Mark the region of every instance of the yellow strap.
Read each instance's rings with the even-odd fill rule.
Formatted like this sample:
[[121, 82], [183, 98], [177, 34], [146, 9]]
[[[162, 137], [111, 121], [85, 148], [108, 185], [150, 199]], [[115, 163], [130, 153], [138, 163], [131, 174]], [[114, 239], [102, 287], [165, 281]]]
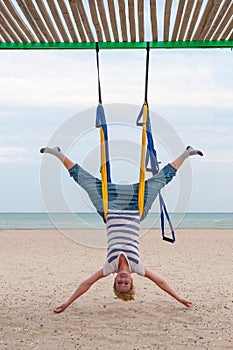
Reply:
[[104, 218], [106, 219], [107, 214], [108, 210], [108, 192], [107, 175], [106, 156], [105, 140], [104, 133], [102, 126], [100, 128], [101, 150], [101, 169], [102, 187], [102, 198], [103, 204]]
[[139, 185], [138, 194], [138, 207], [141, 218], [144, 208], [144, 201], [145, 189], [146, 169], [146, 140], [147, 142], [146, 129], [147, 117], [148, 109], [148, 105], [145, 103], [143, 107], [143, 119], [142, 138], [141, 156], [140, 167]]

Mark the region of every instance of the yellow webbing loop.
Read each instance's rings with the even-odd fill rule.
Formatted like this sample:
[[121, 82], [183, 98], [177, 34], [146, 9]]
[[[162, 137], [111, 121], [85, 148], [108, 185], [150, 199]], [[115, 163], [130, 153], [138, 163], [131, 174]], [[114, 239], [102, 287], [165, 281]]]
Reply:
[[102, 126], [100, 128], [101, 152], [101, 169], [102, 187], [102, 197], [103, 205], [104, 217], [106, 220], [108, 209], [108, 192], [107, 175], [106, 156], [105, 140], [104, 133]]
[[144, 103], [143, 108], [143, 119], [142, 138], [141, 154], [140, 169], [139, 183], [138, 196], [138, 207], [141, 218], [144, 208], [144, 201], [145, 189], [146, 169], [146, 146], [147, 138], [146, 131], [147, 121], [148, 107], [147, 103]]

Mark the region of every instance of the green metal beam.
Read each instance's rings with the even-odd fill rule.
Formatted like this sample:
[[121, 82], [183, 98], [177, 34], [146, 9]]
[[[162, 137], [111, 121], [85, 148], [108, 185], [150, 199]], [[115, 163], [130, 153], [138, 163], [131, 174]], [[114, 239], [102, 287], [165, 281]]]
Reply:
[[[33, 50], [40, 49], [44, 50], [49, 49], [64, 49], [68, 50], [79, 49], [95, 49], [95, 42], [66, 42], [44, 43], [12, 43], [0, 42], [0, 49], [11, 50], [19, 50], [23, 49]], [[225, 40], [207, 41], [170, 41], [166, 42], [160, 41], [156, 41], [150, 42], [150, 48], [155, 49], [189, 49], [212, 48], [233, 48], [233, 40]], [[148, 42], [99, 42], [99, 49], [145, 49]]]

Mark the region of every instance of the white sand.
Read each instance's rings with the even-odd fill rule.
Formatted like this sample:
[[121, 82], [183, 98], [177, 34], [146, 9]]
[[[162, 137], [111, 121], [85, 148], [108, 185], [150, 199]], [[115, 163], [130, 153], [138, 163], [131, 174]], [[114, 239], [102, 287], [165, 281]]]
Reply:
[[187, 309], [162, 291], [150, 281], [136, 275], [134, 277], [137, 290], [136, 300], [132, 302], [125, 302], [115, 299], [112, 290], [113, 275], [101, 280], [64, 312], [58, 315], [53, 313], [53, 309], [65, 301], [83, 279], [102, 267], [106, 253], [104, 249], [90, 248], [75, 243], [54, 230], [1, 230], [0, 235], [0, 274], [1, 280], [0, 349], [17, 350], [37, 349], [44, 350], [74, 350], [154, 349], [189, 349], [233, 349], [233, 279], [232, 274], [233, 230], [177, 230], [177, 243], [173, 244], [162, 241], [159, 232], [151, 232], [144, 236], [141, 242], [141, 257], [146, 267], [165, 279], [180, 295], [195, 303], [191, 309]]

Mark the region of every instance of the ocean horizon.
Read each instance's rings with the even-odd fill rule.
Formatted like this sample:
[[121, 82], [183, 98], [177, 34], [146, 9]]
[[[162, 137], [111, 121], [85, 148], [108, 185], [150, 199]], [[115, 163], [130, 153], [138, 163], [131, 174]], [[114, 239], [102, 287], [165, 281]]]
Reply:
[[[89, 229], [93, 228], [100, 229], [104, 229], [105, 226], [101, 218], [98, 214], [93, 212], [89, 213], [57, 213], [35, 212], [21, 212], [13, 213], [7, 212], [5, 213], [0, 213], [0, 229], [4, 230], [17, 229], [34, 229], [38, 230], [47, 229]], [[233, 212], [223, 213], [225, 212], [189, 212], [187, 213], [172, 213], [170, 216], [174, 228], [181, 229], [233, 229]], [[147, 218], [141, 223], [142, 228], [151, 229], [149, 228], [160, 229], [160, 213], [153, 212], [148, 214]]]

